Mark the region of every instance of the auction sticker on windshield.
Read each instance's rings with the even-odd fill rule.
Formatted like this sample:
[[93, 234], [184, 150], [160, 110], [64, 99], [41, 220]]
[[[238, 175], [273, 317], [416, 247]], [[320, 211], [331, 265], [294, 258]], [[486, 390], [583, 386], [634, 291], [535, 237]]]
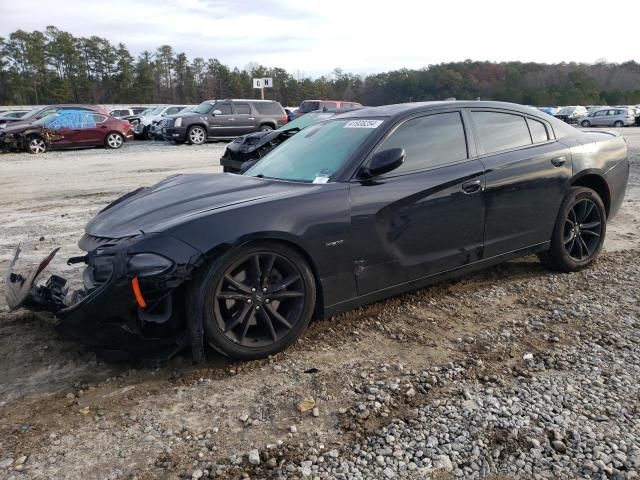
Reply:
[[344, 128], [367, 128], [374, 129], [378, 127], [379, 125], [383, 123], [383, 120], [370, 120], [364, 119], [362, 120], [352, 120], [345, 124]]

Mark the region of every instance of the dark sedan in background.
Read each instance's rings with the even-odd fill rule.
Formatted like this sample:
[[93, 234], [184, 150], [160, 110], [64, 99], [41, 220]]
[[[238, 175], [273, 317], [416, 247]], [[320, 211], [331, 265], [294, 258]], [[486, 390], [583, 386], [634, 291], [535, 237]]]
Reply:
[[325, 317], [380, 299], [531, 253], [538, 254], [546, 266], [559, 271], [576, 271], [587, 267], [597, 258], [604, 240], [607, 222], [620, 209], [629, 174], [626, 141], [616, 133], [580, 131], [535, 109], [505, 103], [476, 101], [414, 103], [357, 110], [308, 127], [277, 147], [244, 174], [178, 174], [152, 186], [136, 190], [113, 202], [88, 223], [79, 245], [87, 253], [68, 262], [84, 264], [84, 288], [70, 294], [62, 277], [52, 276], [44, 286], [35, 283], [55, 251], [30, 273], [16, 273], [17, 252], [6, 276], [8, 305], [12, 310], [21, 306], [56, 312], [58, 331], [98, 349], [158, 360], [189, 346], [196, 361], [204, 358], [204, 344], [235, 359], [254, 359], [282, 351], [300, 335], [313, 316]]

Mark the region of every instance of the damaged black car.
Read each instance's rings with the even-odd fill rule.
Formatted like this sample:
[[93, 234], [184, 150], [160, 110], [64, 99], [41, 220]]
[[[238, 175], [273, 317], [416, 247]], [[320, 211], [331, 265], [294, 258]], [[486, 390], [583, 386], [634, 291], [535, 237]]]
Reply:
[[67, 263], [84, 265], [82, 287], [70, 288], [66, 279], [54, 275], [42, 285], [37, 279], [56, 254], [56, 250], [26, 274], [18, 271], [18, 249], [6, 275], [8, 307], [54, 312], [59, 332], [103, 352], [152, 360], [165, 359], [189, 346], [195, 361], [205, 358], [205, 344], [234, 359], [253, 359], [279, 353], [298, 338], [313, 316], [326, 318], [355, 307], [532, 253], [551, 269], [565, 272], [585, 269], [596, 260], [604, 242], [607, 222], [621, 207], [629, 175], [627, 144], [617, 133], [578, 130], [537, 110], [512, 104], [476, 101], [415, 103], [363, 109], [336, 116], [304, 129], [271, 152], [243, 174], [189, 174], [172, 176], [151, 187], [137, 189], [110, 204], [88, 223], [79, 245], [86, 254], [69, 259]]
[[233, 173], [242, 173], [247, 170], [273, 149], [304, 128], [308, 126], [328, 119], [336, 115], [358, 109], [356, 108], [346, 108], [342, 109], [325, 109], [308, 113], [275, 130], [254, 132], [237, 138], [227, 146], [223, 155], [219, 160], [224, 172]]

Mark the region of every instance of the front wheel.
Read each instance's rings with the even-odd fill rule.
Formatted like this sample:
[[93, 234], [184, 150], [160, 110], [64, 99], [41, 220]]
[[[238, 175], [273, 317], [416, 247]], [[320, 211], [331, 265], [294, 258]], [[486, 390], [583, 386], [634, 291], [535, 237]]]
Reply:
[[551, 269], [564, 272], [573, 272], [581, 270], [587, 267], [595, 261], [602, 247], [606, 232], [606, 211], [600, 196], [593, 190], [583, 187], [571, 187], [561, 206], [552, 235], [550, 250], [539, 255], [543, 263]]
[[195, 126], [190, 128], [187, 135], [189, 143], [196, 145], [200, 145], [204, 143], [206, 138], [206, 132], [204, 128], [200, 126]]
[[42, 138], [38, 136], [33, 136], [29, 141], [27, 146], [27, 150], [32, 154], [37, 154], [46, 152], [47, 148], [46, 142]]
[[312, 317], [316, 299], [316, 288], [312, 273], [305, 259], [293, 249], [277, 243], [266, 242], [251, 246], [234, 249], [212, 263], [200, 281], [202, 304], [196, 307], [202, 309], [205, 335], [210, 346], [226, 356], [240, 360], [251, 360], [275, 354], [283, 350], [300, 336]]
[[588, 120], [585, 120], [581, 122], [582, 127], [590, 127], [591, 124], [590, 123]]
[[122, 135], [118, 133], [114, 132], [113, 132], [108, 135], [107, 136], [105, 140], [105, 145], [110, 148], [112, 149], [116, 149], [120, 148], [123, 144], [124, 143], [124, 139]]

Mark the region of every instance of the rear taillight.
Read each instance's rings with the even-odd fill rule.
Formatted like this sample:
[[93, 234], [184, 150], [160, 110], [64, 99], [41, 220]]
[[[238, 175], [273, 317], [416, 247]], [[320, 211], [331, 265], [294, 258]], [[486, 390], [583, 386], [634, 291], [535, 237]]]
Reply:
[[286, 124], [288, 123], [288, 116], [285, 114], [283, 118], [283, 123]]

